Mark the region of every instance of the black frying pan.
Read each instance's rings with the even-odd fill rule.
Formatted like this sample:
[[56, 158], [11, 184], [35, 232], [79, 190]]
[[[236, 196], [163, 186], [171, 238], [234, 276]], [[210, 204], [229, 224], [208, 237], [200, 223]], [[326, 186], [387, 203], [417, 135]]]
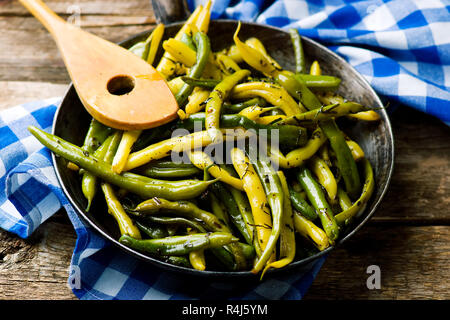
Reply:
[[[378, 111], [381, 116], [381, 121], [374, 123], [362, 122], [352, 122], [346, 130], [354, 140], [358, 142], [365, 152], [373, 167], [376, 181], [376, 189], [364, 213], [346, 230], [341, 235], [335, 246], [302, 260], [295, 261], [284, 268], [269, 270], [267, 276], [292, 272], [299, 273], [308, 270], [315, 261], [343, 243], [352, 236], [367, 222], [377, 209], [388, 187], [392, 175], [394, 159], [394, 144], [390, 121], [384, 109]], [[161, 268], [181, 274], [219, 279], [227, 281], [234, 279], [241, 281], [245, 279], [254, 280], [259, 278], [248, 271], [235, 272], [221, 271], [199, 271], [168, 264], [138, 252], [121, 244], [117, 240], [120, 236], [116, 223], [108, 213], [103, 200], [98, 198], [88, 214], [85, 210], [86, 201], [82, 193], [78, 174], [68, 169], [64, 160], [53, 155], [53, 161], [59, 181], [68, 199], [81, 218], [97, 232], [122, 250]], [[343, 59], [320, 44], [303, 36], [303, 44], [308, 66], [313, 60], [318, 60], [324, 74], [341, 77], [342, 82], [338, 92], [347, 98], [368, 106], [379, 108], [383, 106], [378, 96], [363, 77]], [[53, 126], [53, 134], [81, 146], [90, 121], [90, 116], [83, 107], [72, 85], [71, 84], [55, 116]], [[251, 23], [243, 23], [240, 33], [240, 39], [256, 37], [262, 41], [270, 55], [274, 57], [284, 68], [293, 70], [295, 63], [289, 34], [282, 29]], [[218, 51], [232, 44], [232, 37], [237, 25], [237, 21], [227, 20], [216, 20], [211, 22], [208, 34], [211, 40], [213, 51]], [[179, 19], [187, 13], [184, 6], [166, 6], [171, 1], [153, 1], [156, 14], [161, 22], [166, 22], [168, 17]], [[124, 47], [129, 48], [134, 44], [147, 38], [152, 30], [148, 30], [120, 43]], [[165, 39], [174, 36], [183, 23], [181, 22], [166, 24]], [[173, 9], [182, 14], [175, 15]], [[176, 1], [171, 4], [181, 3]]]

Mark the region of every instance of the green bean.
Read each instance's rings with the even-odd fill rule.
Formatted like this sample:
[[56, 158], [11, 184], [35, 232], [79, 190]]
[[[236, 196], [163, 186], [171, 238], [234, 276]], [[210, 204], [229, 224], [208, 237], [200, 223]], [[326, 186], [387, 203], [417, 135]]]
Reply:
[[141, 240], [135, 239], [127, 235], [122, 235], [119, 240], [120, 243], [139, 251], [152, 254], [175, 256], [185, 255], [192, 251], [203, 250], [210, 248], [217, 248], [238, 241], [238, 239], [229, 233], [219, 232], [212, 233], [200, 233], [184, 236], [175, 236], [158, 239], [147, 239]]
[[178, 166], [176, 163], [172, 163], [172, 167], [166, 166], [162, 166], [157, 162], [150, 162], [150, 163], [137, 169], [136, 172], [142, 175], [152, 178], [169, 179], [173, 179], [187, 177], [191, 176], [196, 175], [202, 172], [201, 170], [191, 164], [189, 167], [182, 166]]
[[127, 172], [120, 175], [114, 173], [109, 164], [94, 157], [83, 151], [78, 147], [60, 138], [45, 132], [31, 125], [28, 129], [41, 143], [55, 153], [72, 162], [95, 175], [106, 182], [113, 184], [121, 188], [126, 189], [144, 198], [150, 198], [156, 196], [160, 196], [169, 199], [191, 199], [196, 197], [206, 190], [208, 186], [217, 180], [206, 181], [194, 180], [166, 181], [149, 178]]
[[144, 60], [146, 60], [150, 49], [150, 41], [146, 40], [144, 41], [142, 41], [135, 44], [131, 47], [128, 50], [133, 53], [139, 57]]
[[340, 208], [341, 206], [342, 211], [348, 210], [352, 205], [352, 203], [346, 192], [340, 187], [338, 187], [337, 194], [339, 202]]
[[242, 80], [250, 75], [250, 70], [239, 70], [234, 73], [225, 77], [218, 85], [214, 87], [209, 96], [205, 109], [205, 127], [210, 137], [213, 142], [218, 142], [223, 139], [223, 135], [220, 130], [221, 110], [224, 100], [228, 97], [229, 93], [233, 88], [237, 84]]
[[238, 113], [244, 109], [250, 106], [254, 106], [256, 105], [262, 107], [268, 106], [267, 105], [267, 101], [259, 97], [255, 97], [246, 101], [234, 104], [224, 103], [223, 108], [223, 113]]
[[[356, 198], [359, 194], [361, 188], [361, 184], [356, 163], [346, 142], [343, 134], [339, 129], [333, 119], [321, 121], [319, 125], [330, 142], [330, 145], [336, 155], [338, 166], [346, 187], [347, 192], [351, 198]], [[300, 80], [295, 78], [292, 72], [283, 71], [277, 74], [277, 81], [292, 95], [298, 98], [303, 105], [309, 110], [320, 109], [322, 105], [318, 98], [306, 87], [305, 83]]]
[[122, 135], [122, 131], [116, 131], [112, 136], [112, 138], [111, 142], [108, 146], [104, 155], [103, 158], [99, 158], [99, 159], [104, 161], [109, 164], [111, 164], [120, 143]]
[[[210, 48], [210, 43], [209, 39], [205, 33], [201, 32], [197, 32], [194, 36], [194, 41], [196, 45], [197, 49], [197, 57], [195, 65], [190, 69], [189, 73], [189, 77], [197, 78], [202, 74], [208, 61], [211, 49]], [[184, 84], [180, 90], [175, 96], [176, 99], [179, 105], [184, 105], [188, 97], [193, 91], [194, 87], [188, 84]]]
[[272, 230], [268, 241], [264, 250], [252, 269], [252, 273], [257, 273], [262, 270], [272, 255], [281, 232], [281, 222], [283, 210], [283, 192], [278, 174], [273, 168], [266, 157], [260, 158], [259, 159], [255, 157], [257, 151], [253, 150], [254, 146], [249, 146], [249, 151], [248, 155], [263, 186], [272, 214]]
[[277, 83], [287, 90], [290, 95], [295, 98], [301, 101], [302, 105], [309, 110], [320, 108], [322, 105], [314, 93], [309, 90], [304, 81], [299, 77], [295, 77], [294, 73], [287, 71], [282, 71], [277, 74], [275, 79]]
[[90, 153], [93, 153], [105, 140], [111, 133], [113, 129], [102, 124], [96, 120], [92, 118], [86, 135], [84, 141], [83, 145], [81, 149]]
[[[82, 176], [81, 185], [82, 192], [84, 196], [88, 202], [86, 207], [86, 211], [89, 211], [93, 200], [96, 194], [97, 190], [97, 180], [96, 176], [92, 175], [90, 172], [84, 171]], [[108, 148], [112, 141], [113, 135], [110, 135], [94, 153], [94, 157], [101, 159], [103, 158]]]
[[[141, 235], [139, 230], [131, 219], [127, 214], [124, 209], [117, 197], [114, 190], [110, 184], [105, 182], [101, 182], [101, 188], [105, 197], [105, 200], [108, 208], [108, 212], [113, 216], [116, 221], [118, 225], [122, 235], [125, 234], [141, 240]], [[122, 133], [121, 131], [116, 131], [113, 135], [111, 142], [108, 146], [104, 155], [103, 158], [98, 158], [108, 164], [111, 164], [121, 141]]]
[[158, 258], [164, 262], [169, 263], [174, 265], [183, 267], [188, 268], [192, 268], [188, 258], [184, 256], [163, 256]]
[[[250, 245], [246, 245], [251, 247], [255, 254], [259, 256], [261, 255], [261, 249], [256, 236], [256, 231], [252, 211], [248, 198], [244, 193], [230, 186], [226, 186], [230, 192], [241, 214], [241, 215], [252, 241]], [[224, 164], [219, 166], [231, 174], [234, 177], [239, 177], [239, 176], [233, 167]]]
[[246, 244], [241, 242], [238, 242], [239, 247], [241, 248], [244, 255], [247, 260], [251, 260], [255, 258], [256, 254], [255, 252], [255, 248], [251, 245]]
[[363, 111], [367, 111], [371, 109], [357, 103], [351, 102], [347, 102], [340, 104], [334, 104], [322, 107], [318, 109], [314, 109], [306, 112], [283, 119], [277, 122], [277, 125], [282, 125], [289, 124], [298, 125], [305, 121], [320, 121], [327, 120], [344, 116], [357, 113]]
[[[254, 245], [256, 244], [259, 245], [255, 237], [255, 229], [253, 217], [251, 207], [247, 197], [245, 193], [232, 187], [227, 185], [226, 187], [230, 192], [239, 210], [248, 232], [252, 241], [251, 243]], [[219, 165], [221, 169], [226, 170], [230, 175], [234, 177], [239, 178], [239, 176], [233, 167], [225, 164]]]
[[[306, 239], [312, 241], [315, 246], [321, 251], [325, 249], [330, 246], [330, 242], [326, 234], [322, 229], [315, 225], [315, 224], [298, 213], [294, 213], [294, 227], [296, 231]], [[299, 248], [305, 249], [304, 246], [296, 246]]]
[[[218, 232], [226, 232], [231, 233], [228, 227], [213, 214], [199, 208], [191, 202], [183, 201], [173, 201], [173, 202], [160, 198], [153, 198], [139, 204], [135, 209], [127, 209], [128, 212], [139, 215], [143, 217], [161, 212], [165, 212], [182, 216], [186, 218], [196, 219], [203, 222], [207, 230]], [[230, 244], [230, 250], [231, 250], [237, 266], [236, 268], [240, 270], [245, 267], [246, 263], [241, 248], [233, 244]]]
[[330, 244], [334, 244], [335, 240], [338, 238], [339, 232], [339, 228], [335, 220], [332, 209], [328, 203], [319, 183], [314, 179], [311, 172], [305, 167], [299, 167], [296, 175], [298, 180], [303, 189], [304, 189], [309, 200], [317, 212], [321, 221], [323, 229], [328, 237]]
[[[230, 251], [230, 246], [225, 246], [221, 248], [215, 248], [209, 249], [214, 255], [228, 270], [233, 271], [237, 270], [237, 266], [234, 259], [233, 255]], [[244, 243], [239, 242], [235, 245], [240, 248], [245, 259], [250, 261], [255, 258], [255, 251], [254, 247]]]
[[220, 83], [220, 80], [212, 79], [207, 79], [195, 78], [184, 76], [181, 77], [181, 79], [187, 84], [196, 87], [196, 86], [205, 88], [209, 89], [213, 89], [216, 85]]
[[254, 244], [254, 236], [255, 230], [253, 218], [251, 208], [247, 198], [242, 191], [236, 189], [231, 186], [226, 186], [230, 192], [237, 206], [242, 217], [242, 219], [246, 227], [250, 242], [249, 244]]
[[188, 47], [195, 51], [196, 51], [196, 48], [194, 43], [192, 37], [185, 33], [183, 33], [181, 37], [180, 41], [187, 45]]
[[[110, 134], [112, 131], [112, 129], [102, 124], [96, 120], [92, 118], [86, 135], [84, 141], [83, 145], [81, 148], [82, 150], [92, 154], [100, 147]], [[89, 212], [92, 201], [95, 196], [97, 188], [96, 180], [90, 173], [83, 172], [81, 184], [82, 188], [82, 192], [88, 202], [86, 209]]]
[[352, 219], [358, 216], [365, 208], [373, 193], [375, 187], [375, 183], [372, 166], [367, 158], [363, 158], [362, 161], [363, 170], [365, 175], [365, 180], [362, 192], [358, 200], [354, 202], [351, 207], [336, 215], [336, 222], [341, 226], [348, 225]]
[[167, 230], [163, 228], [158, 226], [145, 224], [139, 221], [135, 221], [135, 223], [139, 230], [151, 238], [154, 239], [164, 238], [168, 236], [168, 234]]
[[[219, 261], [229, 270], [233, 271], [243, 269], [246, 264], [244, 260], [244, 254], [243, 249], [238, 247], [234, 244], [221, 248], [215, 248], [210, 250]], [[231, 231], [230, 222], [230, 218], [227, 212], [224, 204], [215, 196], [213, 192], [209, 192], [208, 195], [209, 200], [211, 209], [216, 217]], [[205, 175], [208, 175], [206, 169], [205, 171]]]
[[299, 34], [297, 29], [291, 28], [290, 27], [289, 32], [294, 50], [294, 53], [296, 65], [296, 72], [299, 73], [304, 73], [305, 71], [305, 58], [302, 44], [301, 37]]
[[230, 228], [230, 224], [229, 226], [230, 220], [228, 214], [226, 213], [226, 209], [225, 207], [214, 194], [214, 193], [209, 192], [208, 195], [210, 205], [212, 213], [225, 225], [229, 228]]
[[252, 236], [249, 232], [239, 209], [239, 208], [229, 190], [220, 182], [216, 182], [209, 187], [221, 201], [225, 206], [228, 212], [230, 219], [233, 224], [243, 237], [248, 244], [252, 244]]
[[210, 249], [211, 252], [217, 259], [221, 263], [225, 266], [227, 270], [232, 271], [236, 271], [237, 269], [237, 265], [234, 258], [232, 253], [224, 247], [220, 247], [222, 248], [216, 248]]
[[156, 214], [161, 212], [165, 212], [178, 215], [190, 219], [196, 219], [202, 221], [208, 231], [212, 231], [229, 232], [229, 229], [215, 216], [211, 213], [201, 209], [192, 203], [187, 201], [169, 201], [165, 199], [155, 197], [140, 203], [135, 209], [128, 209], [129, 212], [137, 214], [143, 217]]
[[344, 181], [347, 193], [351, 198], [356, 199], [360, 193], [361, 189], [361, 183], [359, 174], [356, 163], [346, 142], [344, 134], [340, 130], [334, 120], [328, 120], [321, 123], [320, 126], [327, 137], [336, 156], [339, 171]]
[[192, 163], [186, 162], [176, 162], [161, 160], [157, 161], [155, 161], [151, 162], [151, 163], [153, 167], [162, 168], [176, 168], [189, 169], [196, 168]]
[[290, 186], [289, 190], [291, 202], [293, 207], [306, 218], [312, 221], [314, 221], [318, 217], [317, 213], [307, 202], [301, 195], [301, 193], [297, 192], [292, 188]]
[[[308, 88], [317, 89], [321, 89], [329, 91], [333, 91], [337, 89], [341, 82], [341, 79], [333, 76], [322, 75], [318, 75], [302, 74], [297, 73], [293, 76], [297, 79], [301, 79], [305, 84]], [[183, 76], [180, 78], [186, 83], [193, 86], [197, 86], [202, 87], [208, 89], [213, 89], [221, 80], [210, 79], [194, 78]], [[254, 82], [255, 80], [268, 82], [267, 77], [262, 79], [252, 79]], [[260, 98], [253, 98], [256, 99], [264, 100]], [[233, 110], [233, 107], [229, 108]], [[240, 108], [236, 106], [235, 108]]]
[[143, 131], [139, 137], [133, 145], [132, 150], [134, 152], [143, 149], [149, 145], [157, 141], [166, 139], [170, 137], [172, 133], [174, 124], [173, 122], [157, 127]]
[[145, 219], [154, 223], [166, 225], [170, 225], [185, 226], [190, 227], [197, 230], [198, 232], [203, 233], [207, 232], [205, 228], [199, 223], [195, 221], [180, 217], [173, 217], [153, 216], [147, 216]]
[[[274, 133], [278, 136], [279, 142], [281, 145], [294, 148], [305, 145], [307, 141], [306, 129], [302, 127], [289, 125], [280, 126], [276, 125], [270, 125], [260, 124], [241, 115], [236, 114], [226, 115], [220, 115], [220, 124], [222, 128], [230, 128], [241, 127], [248, 130], [251, 129], [261, 136], [265, 136], [270, 139]], [[203, 127], [206, 118], [205, 113], [198, 112], [183, 121], [179, 122], [178, 127], [189, 130], [193, 130], [195, 128], [195, 122], [201, 122]]]
[[307, 87], [309, 88], [318, 90], [335, 91], [339, 86], [341, 82], [341, 79], [333, 76], [322, 75], [318, 75], [302, 74], [297, 73], [293, 76], [297, 79], [299, 79], [304, 82]]

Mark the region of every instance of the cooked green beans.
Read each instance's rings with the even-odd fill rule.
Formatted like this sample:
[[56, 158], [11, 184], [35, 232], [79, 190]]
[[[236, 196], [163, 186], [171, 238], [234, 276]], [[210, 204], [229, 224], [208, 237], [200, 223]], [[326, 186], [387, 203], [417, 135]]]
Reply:
[[301, 195], [300, 193], [295, 191], [293, 188], [289, 188], [290, 198], [293, 207], [299, 212], [306, 218], [312, 221], [314, 221], [318, 216], [316, 212]]
[[145, 224], [139, 221], [135, 222], [139, 230], [152, 239], [155, 239], [164, 238], [168, 236], [168, 234], [167, 230], [158, 226]]
[[351, 207], [336, 215], [336, 220], [339, 225], [347, 225], [350, 223], [351, 219], [357, 216], [364, 210], [374, 190], [375, 186], [375, 182], [373, 174], [373, 170], [371, 165], [369, 161], [365, 158], [361, 161], [363, 161], [363, 168], [365, 175], [365, 181], [362, 192], [359, 198]]
[[[297, 79], [301, 79], [305, 84], [308, 88], [319, 89], [325, 89], [333, 91], [338, 87], [342, 80], [333, 76], [317, 75], [313, 75], [297, 73], [293, 76]], [[186, 83], [193, 86], [196, 86], [208, 89], [213, 89], [221, 80], [210, 79], [194, 78], [184, 76], [180, 78]]]
[[301, 37], [299, 34], [297, 29], [291, 28], [290, 27], [289, 31], [294, 51], [295, 60], [296, 64], [296, 72], [299, 73], [304, 73], [306, 68], [305, 67], [305, 60]]
[[218, 142], [224, 137], [219, 129], [220, 127], [219, 123], [221, 119], [220, 115], [221, 113], [221, 109], [225, 99], [228, 97], [229, 93], [233, 88], [236, 85], [242, 80], [250, 75], [250, 71], [246, 70], [239, 70], [234, 73], [230, 75], [225, 78], [218, 84], [214, 88], [210, 94], [207, 100], [205, 118], [205, 127], [210, 137], [213, 142]]
[[193, 203], [186, 201], [169, 201], [165, 199], [155, 197], [140, 203], [135, 209], [128, 209], [128, 211], [138, 214], [143, 217], [161, 212], [165, 212], [173, 214], [177, 214], [186, 218], [201, 220], [202, 222], [209, 231], [228, 231], [228, 228], [215, 216], [211, 213], [199, 208]]
[[153, 223], [165, 225], [171, 225], [184, 226], [189, 227], [195, 229], [199, 232], [201, 233], [205, 233], [206, 229], [199, 223], [194, 220], [190, 220], [185, 218], [179, 217], [173, 217], [153, 216], [146, 216], [145, 219]]
[[[322, 121], [319, 124], [325, 134], [330, 142], [330, 145], [336, 155], [338, 166], [346, 187], [347, 192], [351, 198], [356, 198], [358, 195], [361, 188], [359, 175], [356, 164], [352, 156], [349, 148], [345, 141], [345, 137], [339, 129], [333, 119]], [[307, 109], [312, 110], [318, 109], [322, 107], [322, 105], [318, 98], [311, 92], [301, 80], [295, 78], [292, 73], [287, 72], [283, 72], [278, 74], [277, 81], [290, 93], [295, 96], [297, 96], [300, 101]]]
[[194, 166], [189, 164], [181, 164], [170, 162], [150, 162], [150, 163], [137, 169], [136, 172], [143, 175], [151, 178], [166, 179], [170, 179], [183, 178], [192, 176], [200, 174], [201, 170]]
[[[93, 200], [96, 194], [97, 188], [97, 180], [96, 176], [89, 172], [83, 172], [82, 176], [81, 185], [82, 192], [88, 202], [87, 204], [86, 211], [89, 211]], [[107, 149], [111, 143], [113, 136], [112, 135], [106, 139], [98, 149], [94, 152], [93, 156], [102, 159], [106, 153]]]
[[304, 82], [307, 87], [311, 89], [319, 89], [323, 90], [332, 91], [336, 90], [339, 86], [342, 80], [338, 78], [333, 76], [318, 75], [300, 74], [298, 74], [298, 73], [293, 76], [297, 79], [299, 79]]
[[252, 270], [253, 273], [257, 273], [263, 269], [265, 265], [272, 255], [281, 231], [281, 223], [283, 208], [283, 193], [280, 180], [276, 172], [266, 158], [262, 159], [253, 158], [251, 157], [257, 153], [250, 149], [249, 156], [261, 181], [267, 197], [267, 201], [271, 209], [272, 217], [272, 227], [270, 236], [267, 244], [260, 257], [259, 257]]
[[253, 217], [251, 213], [251, 208], [248, 200], [241, 191], [231, 187], [228, 188], [237, 206], [242, 217], [244, 223], [247, 230], [246, 234], [248, 234], [249, 238], [250, 244], [254, 243], [254, 237], [255, 229], [254, 224]]
[[[81, 147], [31, 126], [29, 130], [42, 144], [67, 161], [67, 169], [78, 171], [81, 177], [81, 190], [90, 208], [99, 184], [104, 194], [105, 207], [95, 206], [90, 215], [109, 213], [120, 231], [122, 244], [161, 261], [201, 272], [205, 270], [251, 271], [263, 278], [271, 269], [283, 268], [297, 259], [308, 257], [333, 245], [346, 227], [365, 209], [375, 187], [373, 172], [363, 148], [343, 131], [352, 122], [336, 118], [342, 117], [367, 121], [381, 121], [378, 113], [335, 92], [341, 84], [341, 78], [322, 74], [329, 66], [319, 66], [320, 57], [305, 57], [301, 36], [296, 29], [289, 29], [295, 58], [295, 69], [288, 71], [272, 57], [262, 41], [254, 36], [247, 39], [239, 39], [240, 22], [232, 38], [234, 45], [219, 52], [211, 51], [217, 44], [211, 44], [207, 35], [211, 6], [209, 1], [205, 6], [199, 7], [175, 35], [164, 39], [162, 46], [165, 51], [160, 61], [154, 61], [158, 71], [166, 80], [179, 105], [178, 118], [166, 124], [147, 130], [125, 132], [110, 128], [93, 119]], [[129, 49], [152, 65], [164, 33], [164, 27], [161, 23], [146, 40]], [[364, 175], [364, 186], [360, 180], [359, 174]], [[313, 61], [310, 67], [305, 61]]]
[[119, 242], [136, 250], [152, 254], [176, 256], [185, 255], [190, 252], [203, 249], [216, 248], [238, 241], [239, 240], [230, 233], [218, 232], [212, 233], [200, 233], [184, 236], [176, 236], [159, 239], [149, 239], [141, 240], [135, 239], [127, 235], [122, 235], [119, 240]]
[[[195, 78], [200, 76], [203, 72], [208, 61], [211, 49], [210, 48], [210, 43], [209, 39], [205, 33], [201, 32], [197, 32], [194, 36], [194, 39], [193, 39], [197, 49], [197, 59], [195, 65], [190, 69], [189, 76]], [[193, 91], [194, 87], [188, 84], [184, 84], [180, 90], [175, 96], [176, 99], [179, 105], [184, 105], [188, 97]]]
[[300, 124], [304, 121], [318, 121], [329, 120], [333, 118], [336, 118], [351, 114], [354, 114], [363, 111], [367, 111], [371, 108], [367, 108], [359, 104], [352, 102], [346, 102], [348, 103], [336, 104], [322, 107], [318, 109], [314, 109], [303, 113], [286, 118], [277, 122], [277, 125], [286, 124]]
[[[281, 144], [290, 147], [297, 147], [305, 145], [307, 141], [306, 129], [302, 127], [289, 125], [280, 126], [276, 125], [270, 125], [260, 124], [241, 115], [235, 114], [231, 115], [220, 115], [220, 121], [222, 128], [232, 128], [241, 127], [248, 130], [251, 129], [255, 130], [257, 134], [266, 137], [270, 139], [275, 133]], [[201, 122], [202, 129], [206, 118], [205, 113], [197, 113], [192, 115], [187, 119], [179, 123], [179, 127], [191, 130], [195, 128], [195, 122]]]
[[81, 148], [89, 153], [93, 153], [105, 140], [111, 133], [113, 129], [106, 126], [94, 119], [92, 119], [84, 140], [83, 146]]
[[158, 195], [168, 199], [189, 199], [194, 198], [202, 193], [214, 181], [184, 180], [174, 182], [170, 181], [158, 180], [136, 175], [130, 173], [126, 173], [119, 175], [113, 172], [110, 165], [91, 156], [87, 153], [83, 152], [80, 148], [57, 137], [47, 133], [31, 125], [28, 130], [44, 145], [57, 154], [65, 158], [104, 180], [119, 187], [126, 189], [140, 196], [149, 198]]
[[310, 171], [305, 167], [300, 167], [297, 173], [297, 178], [303, 189], [304, 189], [309, 200], [316, 210], [321, 220], [322, 226], [326, 233], [328, 237], [331, 245], [333, 244], [339, 235], [339, 229], [336, 223], [333, 212], [319, 184], [313, 177]]
[[158, 257], [164, 262], [169, 263], [174, 265], [183, 267], [187, 268], [191, 268], [191, 263], [190, 265], [189, 259], [184, 256], [161, 256], [163, 257]]
[[242, 216], [238, 206], [235, 201], [232, 195], [224, 185], [220, 182], [217, 182], [211, 185], [211, 190], [215, 192], [215, 194], [222, 202], [225, 206], [229, 215], [230, 219], [233, 224], [244, 238], [248, 244], [252, 244], [252, 236], [247, 228], [246, 224]]
[[223, 112], [224, 114], [231, 113], [238, 113], [244, 109], [250, 106], [258, 106], [263, 107], [267, 106], [267, 102], [263, 99], [259, 97], [255, 97], [246, 101], [234, 104], [224, 103], [223, 108]]

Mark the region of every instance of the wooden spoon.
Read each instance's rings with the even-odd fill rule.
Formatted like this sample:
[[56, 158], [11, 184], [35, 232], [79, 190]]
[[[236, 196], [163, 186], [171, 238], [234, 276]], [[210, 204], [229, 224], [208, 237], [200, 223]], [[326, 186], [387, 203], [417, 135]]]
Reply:
[[19, 0], [47, 29], [52, 35], [59, 48], [69, 74], [79, 97], [84, 106], [93, 117], [105, 125], [122, 130], [138, 130], [151, 128], [169, 122], [177, 117], [178, 105], [164, 78], [149, 64], [124, 48], [86, 32], [75, 26], [67, 23], [53, 12], [40, 0]]

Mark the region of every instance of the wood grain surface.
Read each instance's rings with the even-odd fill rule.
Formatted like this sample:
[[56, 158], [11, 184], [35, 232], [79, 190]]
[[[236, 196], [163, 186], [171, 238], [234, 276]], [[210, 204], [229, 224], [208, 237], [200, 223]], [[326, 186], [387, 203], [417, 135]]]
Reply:
[[[450, 299], [450, 128], [433, 118], [406, 107], [399, 107], [391, 115], [396, 145], [395, 169], [391, 185], [385, 199], [371, 221], [343, 246], [330, 253], [318, 276], [304, 298], [309, 299]], [[53, 41], [41, 25], [25, 11], [17, 1], [0, 0], [0, 110], [22, 103], [45, 98], [63, 95], [70, 80]], [[77, 299], [66, 284], [71, 256], [77, 237], [65, 213], [61, 210], [42, 225], [30, 238], [25, 240], [5, 231], [0, 231], [0, 299]], [[120, 41], [134, 34], [146, 30], [156, 22], [148, 0], [87, 0], [69, 1], [47, 0], [47, 4], [60, 15], [68, 19], [74, 4], [78, 5], [81, 12], [81, 27], [111, 41]], [[367, 269], [371, 265], [378, 265], [381, 271], [381, 289], [369, 290], [366, 285]]]

